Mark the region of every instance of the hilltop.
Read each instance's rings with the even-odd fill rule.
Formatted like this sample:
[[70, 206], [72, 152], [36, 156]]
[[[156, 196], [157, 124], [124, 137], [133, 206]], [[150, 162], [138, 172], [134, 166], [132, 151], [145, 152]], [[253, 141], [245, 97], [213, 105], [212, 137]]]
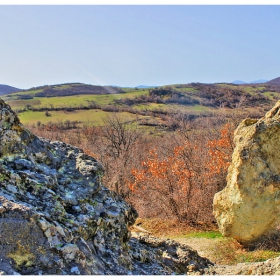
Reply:
[[94, 85], [79, 83], [65, 83], [67, 84], [47, 85], [32, 88], [24, 91], [26, 93], [23, 95], [19, 95], [22, 96], [28, 96], [29, 98], [36, 97], [46, 97], [63, 96], [67, 96], [83, 94], [115, 94], [124, 92], [120, 89], [120, 88], [112, 86], [104, 86]]
[[249, 82], [248, 83], [240, 80], [236, 80], [231, 83], [234, 84], [262, 84], [268, 82], [268, 80], [260, 79], [258, 80], [256, 80]]
[[267, 82], [267, 84], [274, 85], [280, 85], [280, 77], [273, 79]]
[[0, 95], [2, 95], [9, 94], [9, 93], [21, 91], [21, 89], [17, 88], [7, 85], [0, 84]]

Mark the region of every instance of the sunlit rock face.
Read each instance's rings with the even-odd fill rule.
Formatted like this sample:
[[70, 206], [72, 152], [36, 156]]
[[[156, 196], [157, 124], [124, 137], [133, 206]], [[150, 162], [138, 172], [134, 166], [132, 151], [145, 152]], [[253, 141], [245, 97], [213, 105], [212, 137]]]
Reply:
[[232, 162], [228, 170], [227, 185], [223, 190], [215, 195], [214, 200], [214, 214], [218, 223], [220, 231], [226, 236], [232, 237], [244, 243], [254, 242], [263, 235], [274, 233], [278, 229], [280, 217], [279, 215], [280, 205], [280, 101], [278, 101], [274, 107], [262, 118], [258, 120], [253, 120], [249, 119], [243, 120], [236, 130], [234, 135], [235, 147], [232, 158]]
[[78, 148], [61, 142], [47, 140], [36, 136], [24, 128], [11, 108], [0, 99], [0, 274], [30, 274], [87, 275], [154, 274], [160, 274], [187, 273], [190, 263], [198, 271], [212, 264], [207, 260], [198, 256], [197, 252], [188, 247], [179, 244], [155, 239], [151, 241], [147, 238], [138, 239], [131, 236], [129, 229], [137, 217], [137, 212], [116, 194], [102, 185], [101, 178], [103, 171], [101, 164]]

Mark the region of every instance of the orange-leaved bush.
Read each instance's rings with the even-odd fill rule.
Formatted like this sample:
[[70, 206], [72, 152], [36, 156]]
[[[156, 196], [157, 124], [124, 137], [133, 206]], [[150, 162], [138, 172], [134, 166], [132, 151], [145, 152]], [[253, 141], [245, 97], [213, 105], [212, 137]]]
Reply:
[[131, 169], [135, 180], [128, 185], [134, 194], [135, 198], [134, 202], [136, 209], [141, 208], [140, 215], [148, 217], [157, 216], [164, 216], [168, 218], [175, 218], [179, 221], [190, 222], [188, 223], [195, 224], [199, 221], [209, 222], [213, 220], [212, 211], [212, 201], [215, 193], [225, 186], [225, 180], [227, 169], [230, 163], [232, 148], [232, 133], [229, 125], [225, 125], [220, 131], [220, 135], [218, 139], [192, 139], [192, 141], [186, 141], [181, 145], [174, 147], [173, 151], [167, 155], [159, 155], [155, 149], [150, 151], [147, 161], [142, 162], [141, 169]]

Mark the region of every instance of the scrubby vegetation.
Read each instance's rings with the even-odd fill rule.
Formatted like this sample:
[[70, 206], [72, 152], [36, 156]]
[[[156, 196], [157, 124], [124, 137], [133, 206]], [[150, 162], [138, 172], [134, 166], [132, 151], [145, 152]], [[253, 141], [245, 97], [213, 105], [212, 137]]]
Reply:
[[172, 130], [170, 129], [159, 137], [141, 131], [136, 121], [126, 120], [116, 115], [105, 118], [103, 126], [84, 126], [79, 128], [76, 122], [52, 123], [45, 125], [39, 124], [29, 127], [34, 133], [51, 139], [63, 141], [81, 147], [89, 154], [101, 161], [105, 169], [104, 184], [114, 190], [134, 205], [141, 217], [149, 218], [156, 217], [163, 219], [175, 219], [179, 222], [198, 228], [202, 223], [209, 224], [215, 223], [212, 213], [212, 202], [214, 194], [225, 186], [225, 178], [232, 151], [232, 133], [240, 116], [236, 114], [236, 119], [231, 119], [226, 115], [213, 118], [203, 118], [192, 120], [178, 119], [177, 128]]

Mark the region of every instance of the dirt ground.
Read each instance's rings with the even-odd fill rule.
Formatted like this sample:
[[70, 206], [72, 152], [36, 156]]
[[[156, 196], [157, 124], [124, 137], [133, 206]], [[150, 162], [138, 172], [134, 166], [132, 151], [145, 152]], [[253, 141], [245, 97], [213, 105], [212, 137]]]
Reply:
[[175, 240], [183, 244], [185, 244], [196, 250], [200, 256], [208, 258], [210, 261], [215, 262], [216, 262], [215, 254], [214, 252], [214, 248], [221, 245], [219, 239], [199, 238], [172, 238]]

